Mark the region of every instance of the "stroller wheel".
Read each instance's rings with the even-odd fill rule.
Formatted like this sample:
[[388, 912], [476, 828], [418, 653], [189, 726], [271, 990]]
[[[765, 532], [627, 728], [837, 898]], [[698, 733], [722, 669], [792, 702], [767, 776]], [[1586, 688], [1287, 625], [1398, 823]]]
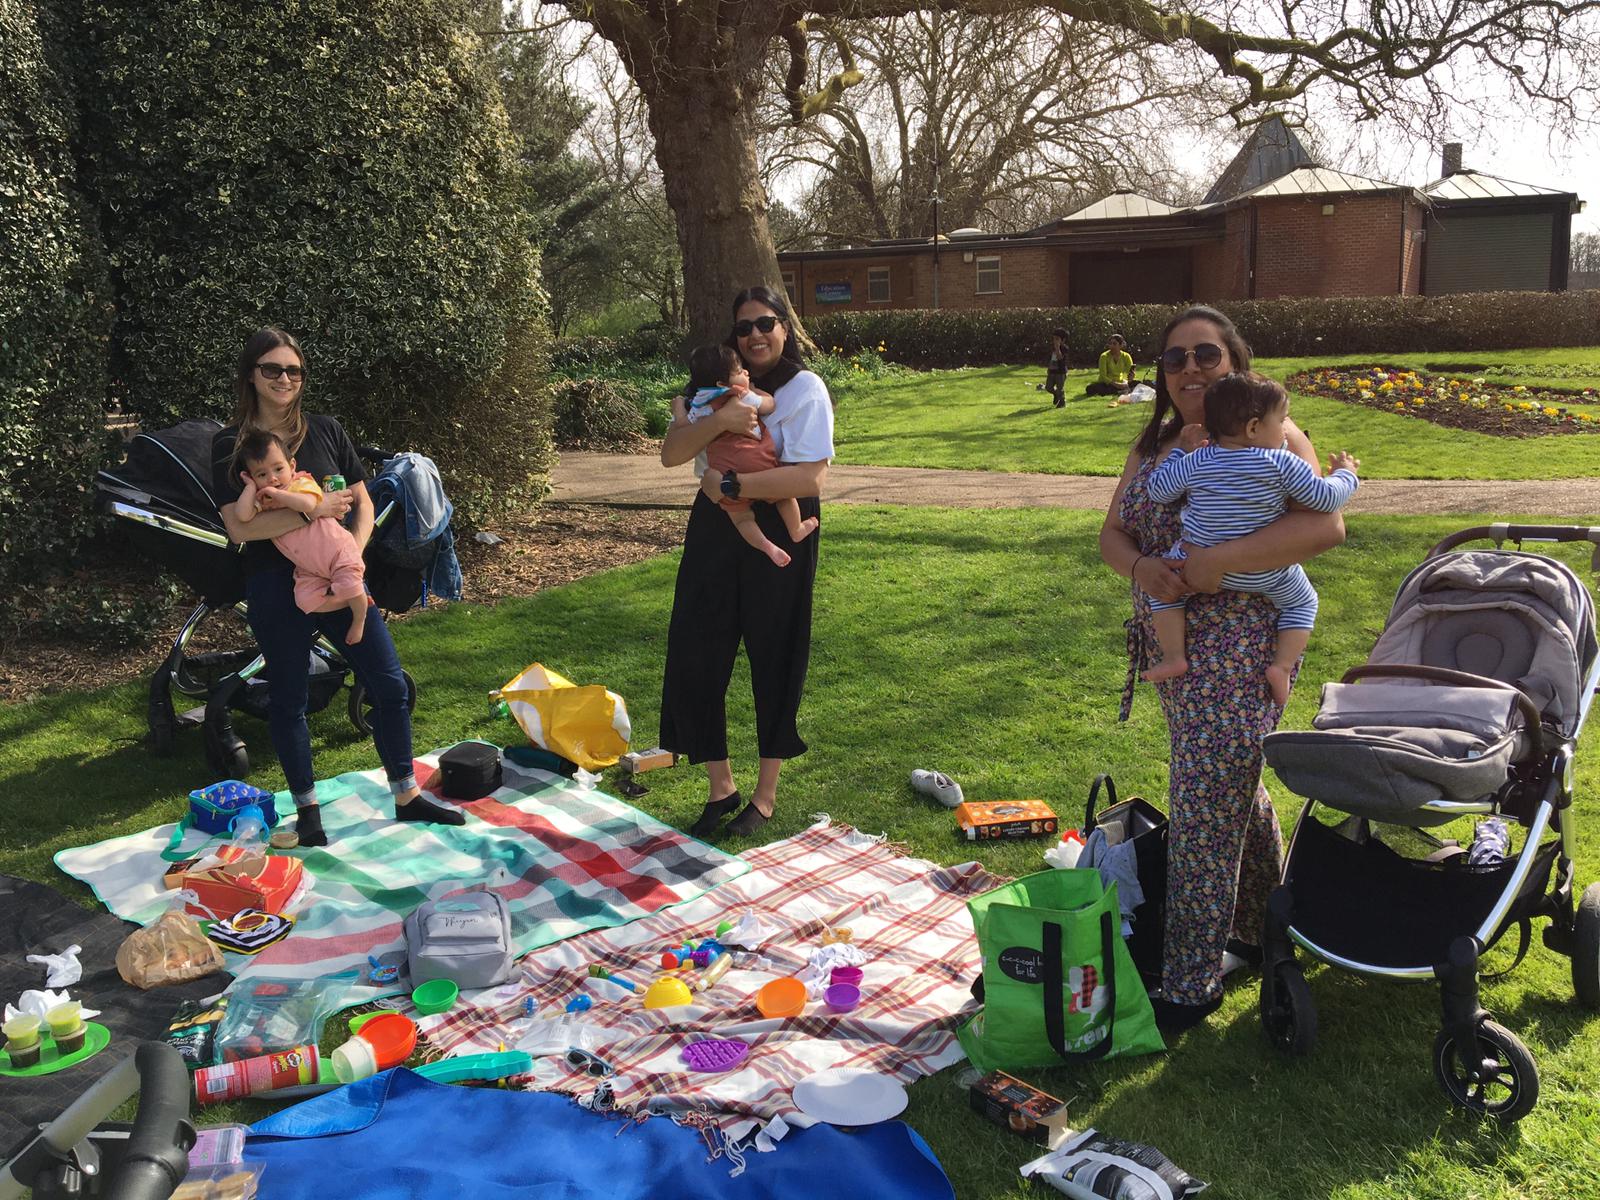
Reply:
[[1536, 1064], [1527, 1048], [1517, 1036], [1495, 1022], [1486, 1020], [1479, 1025], [1477, 1033], [1478, 1052], [1484, 1065], [1477, 1075], [1463, 1068], [1456, 1051], [1455, 1038], [1441, 1030], [1434, 1043], [1434, 1066], [1436, 1079], [1453, 1104], [1478, 1114], [1493, 1117], [1505, 1123], [1518, 1121], [1534, 1108], [1538, 1098], [1539, 1082]]
[[[364, 735], [370, 735], [371, 731], [370, 715], [373, 706], [359, 677], [351, 686], [348, 704], [348, 714], [350, 722], [357, 731]], [[407, 709], [414, 712], [417, 698], [417, 689], [413, 677], [406, 671], [402, 670], [407, 689]]]
[[1276, 967], [1270, 988], [1263, 980], [1260, 1002], [1260, 1015], [1264, 1031], [1272, 1045], [1283, 1053], [1298, 1057], [1308, 1055], [1315, 1043], [1317, 1032], [1317, 1014], [1309, 987], [1299, 967], [1292, 962], [1285, 962]]
[[1580, 1003], [1592, 1010], [1600, 1009], [1600, 883], [1593, 883], [1586, 888], [1581, 897], [1574, 920], [1571, 966], [1574, 989]]

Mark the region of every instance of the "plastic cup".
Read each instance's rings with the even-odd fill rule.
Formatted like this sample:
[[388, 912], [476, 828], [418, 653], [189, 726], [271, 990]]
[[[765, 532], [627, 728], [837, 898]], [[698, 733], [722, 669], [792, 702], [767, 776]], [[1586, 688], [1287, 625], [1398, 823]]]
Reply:
[[41, 1018], [32, 1013], [21, 1013], [0, 1025], [0, 1031], [4, 1035], [8, 1049], [19, 1049], [38, 1044], [41, 1024]]
[[853, 966], [839, 966], [832, 969], [830, 975], [830, 983], [836, 985], [850, 985], [858, 987], [862, 983], [863, 972], [861, 967]]
[[861, 997], [860, 988], [853, 984], [835, 983], [824, 991], [824, 1000], [827, 1008], [834, 1013], [844, 1013], [852, 1011], [859, 1005]]
[[82, 1049], [87, 1031], [81, 1015], [81, 1003], [77, 1001], [67, 1001], [48, 1010], [46, 1016], [58, 1053], [65, 1055], [74, 1053]]
[[34, 1041], [24, 1046], [8, 1042], [6, 1046], [12, 1068], [18, 1070], [22, 1070], [39, 1065], [42, 1051], [42, 1044], [36, 1037]]
[[454, 982], [444, 979], [437, 979], [420, 984], [412, 993], [412, 1001], [418, 1012], [425, 1015], [433, 1015], [447, 1011], [454, 1005], [459, 995], [459, 988]]
[[335, 1076], [340, 1083], [350, 1083], [376, 1074], [378, 1067], [375, 1049], [361, 1037], [351, 1037], [332, 1052], [331, 1059]]

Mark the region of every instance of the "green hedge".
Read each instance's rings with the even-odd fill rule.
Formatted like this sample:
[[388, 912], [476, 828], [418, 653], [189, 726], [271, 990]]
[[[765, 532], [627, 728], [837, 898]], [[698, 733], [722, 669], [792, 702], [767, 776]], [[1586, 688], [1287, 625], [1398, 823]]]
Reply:
[[17, 586], [66, 553], [90, 525], [89, 484], [112, 446], [105, 432], [106, 340], [110, 324], [110, 288], [98, 241], [95, 212], [80, 190], [72, 149], [77, 122], [70, 81], [59, 67], [59, 47], [72, 36], [58, 27], [59, 6], [24, 1], [0, 4], [0, 458], [0, 595], [9, 609]]
[[[1498, 349], [1595, 344], [1600, 338], [1600, 291], [1560, 293], [1490, 293], [1440, 297], [1399, 297], [1299, 298], [1227, 302], [1218, 306], [1234, 320], [1257, 355], [1274, 357], [1329, 354]], [[885, 358], [922, 369], [1039, 361], [1048, 356], [1050, 329], [1066, 328], [1073, 362], [1093, 365], [1111, 332], [1123, 333], [1136, 360], [1150, 361], [1161, 331], [1176, 309], [1166, 304], [978, 311], [908, 310], [827, 313], [807, 318], [807, 328], [820, 347], [848, 354], [882, 346]]]
[[111, 354], [114, 398], [147, 428], [202, 414], [231, 416], [231, 368], [246, 337], [261, 324], [281, 324], [303, 340], [309, 359], [308, 406], [341, 417], [358, 440], [425, 452], [438, 460], [459, 511], [471, 519], [537, 489], [550, 460], [545, 303], [520, 195], [516, 145], [474, 30], [481, 5], [463, 0], [372, 0], [359, 6], [332, 0], [83, 0], [82, 96], [87, 157], [98, 194], [120, 308]]

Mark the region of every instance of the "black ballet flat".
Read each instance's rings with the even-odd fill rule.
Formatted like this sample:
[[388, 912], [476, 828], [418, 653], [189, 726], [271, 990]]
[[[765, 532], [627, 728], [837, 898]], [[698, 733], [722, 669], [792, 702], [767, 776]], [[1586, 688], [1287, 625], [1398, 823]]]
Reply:
[[727, 832], [731, 835], [743, 837], [751, 836], [759, 832], [771, 818], [763, 813], [752, 803], [747, 805], [727, 827]]
[[703, 839], [715, 833], [723, 818], [743, 803], [740, 792], [736, 790], [722, 800], [707, 803], [704, 807], [701, 815], [689, 829], [690, 835]]

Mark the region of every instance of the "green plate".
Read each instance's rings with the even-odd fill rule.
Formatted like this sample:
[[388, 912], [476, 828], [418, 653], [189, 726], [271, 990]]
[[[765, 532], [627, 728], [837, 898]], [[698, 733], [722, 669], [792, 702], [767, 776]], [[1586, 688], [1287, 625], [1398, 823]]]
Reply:
[[57, 1052], [54, 1040], [47, 1027], [40, 1030], [41, 1050], [40, 1060], [36, 1065], [21, 1069], [11, 1067], [9, 1058], [1, 1054], [0, 1077], [32, 1077], [46, 1075], [77, 1065], [98, 1053], [109, 1045], [112, 1036], [108, 1028], [94, 1021], [87, 1021], [84, 1045], [77, 1051], [63, 1056]]

